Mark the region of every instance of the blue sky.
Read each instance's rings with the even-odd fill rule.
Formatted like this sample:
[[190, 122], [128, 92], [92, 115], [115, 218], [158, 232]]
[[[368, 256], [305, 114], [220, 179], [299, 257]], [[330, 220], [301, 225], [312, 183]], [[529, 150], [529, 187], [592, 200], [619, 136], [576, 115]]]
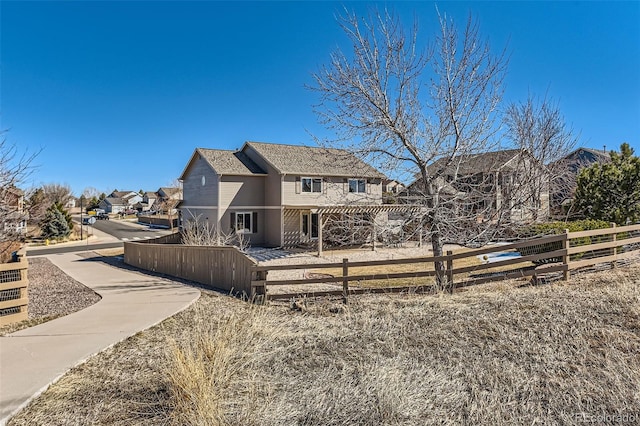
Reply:
[[[112, 189], [155, 190], [177, 178], [196, 147], [236, 149], [248, 140], [311, 145], [310, 133], [320, 136], [326, 134], [311, 110], [317, 96], [304, 87], [312, 82], [310, 74], [329, 61], [329, 53], [346, 41], [334, 18], [343, 6], [365, 13], [371, 2], [19, 2], [1, 1], [0, 6], [0, 129], [10, 129], [5, 138], [22, 150], [41, 151], [35, 163], [38, 167], [23, 187], [55, 182], [69, 184], [78, 196], [89, 185], [105, 192]], [[580, 134], [579, 145], [612, 149], [627, 141], [640, 153], [640, 2], [438, 2], [438, 8], [462, 25], [470, 12], [479, 20], [481, 33], [489, 39], [496, 52], [506, 46], [510, 55], [509, 71], [505, 84], [505, 102], [524, 100], [529, 93], [557, 99], [568, 123]], [[389, 2], [374, 4], [396, 10], [407, 24], [417, 17], [423, 37], [431, 37], [438, 29], [434, 2]]]

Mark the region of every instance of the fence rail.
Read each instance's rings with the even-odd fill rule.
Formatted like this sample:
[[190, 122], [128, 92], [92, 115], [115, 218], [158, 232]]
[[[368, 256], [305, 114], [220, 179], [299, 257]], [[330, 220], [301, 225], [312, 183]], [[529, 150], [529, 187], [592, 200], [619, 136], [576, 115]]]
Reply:
[[0, 326], [1, 326], [28, 319], [28, 275], [27, 277], [28, 262], [26, 258], [24, 249], [17, 252], [17, 259], [12, 262], [0, 264]]
[[[367, 292], [423, 291], [433, 289], [435, 285], [430, 284], [378, 287], [362, 287], [350, 288], [348, 283], [409, 278], [436, 277], [435, 262], [441, 262], [446, 265], [443, 275], [446, 279], [446, 287], [450, 290], [493, 281], [524, 277], [537, 278], [546, 274], [562, 272], [564, 280], [569, 278], [572, 270], [609, 262], [615, 266], [616, 261], [640, 255], [640, 225], [617, 227], [610, 228], [561, 234], [527, 240], [505, 245], [488, 247], [459, 253], [447, 252], [445, 256], [387, 260], [349, 262], [347, 258], [341, 262], [269, 266], [251, 266], [254, 278], [251, 283], [252, 293], [265, 295], [267, 299], [284, 299], [305, 295], [342, 295], [345, 302], [349, 295]], [[281, 280], [268, 280], [268, 271], [299, 270], [318, 270], [323, 269], [341, 269], [341, 273], [334, 276]], [[364, 268], [378, 266], [407, 265], [420, 265], [421, 270], [413, 272], [397, 272], [362, 274], [349, 274], [350, 268]], [[313, 290], [275, 294], [269, 294], [268, 287], [301, 286], [331, 283], [337, 285], [335, 290]], [[477, 257], [498, 253], [514, 253], [512, 258], [478, 265], [456, 266], [455, 261], [459, 262], [472, 257]], [[505, 267], [513, 267], [520, 264], [520, 268], [504, 270]]]

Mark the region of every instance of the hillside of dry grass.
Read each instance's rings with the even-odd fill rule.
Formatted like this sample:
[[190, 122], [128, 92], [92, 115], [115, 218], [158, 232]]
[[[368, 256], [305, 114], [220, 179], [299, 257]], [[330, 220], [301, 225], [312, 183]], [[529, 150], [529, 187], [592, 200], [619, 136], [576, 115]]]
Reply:
[[291, 310], [287, 305], [253, 306], [218, 294], [204, 292], [201, 300], [189, 309], [95, 357], [66, 375], [9, 424], [112, 424], [291, 425], [542, 424], [576, 424], [581, 416], [640, 414], [640, 267], [574, 278], [571, 282], [532, 287], [518, 287], [522, 282], [482, 286], [452, 295], [402, 295], [353, 297], [348, 309], [335, 302], [310, 303], [301, 311]]

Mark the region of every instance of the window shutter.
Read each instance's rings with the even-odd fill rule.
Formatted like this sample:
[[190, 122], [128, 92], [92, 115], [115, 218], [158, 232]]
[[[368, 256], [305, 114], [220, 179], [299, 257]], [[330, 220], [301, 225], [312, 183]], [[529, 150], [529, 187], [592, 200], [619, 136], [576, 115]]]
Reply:
[[257, 221], [258, 214], [257, 212], [253, 212], [252, 216], [253, 222], [253, 228], [252, 232], [254, 233], [258, 233], [258, 219]]
[[373, 181], [374, 180], [365, 179], [365, 181], [366, 193], [369, 194], [371, 193], [371, 185]]
[[230, 228], [233, 233], [235, 231], [236, 223], [236, 214], [235, 212], [231, 212], [230, 215]]
[[343, 183], [343, 191], [345, 194], [349, 192], [349, 189], [348, 178], [344, 178]]
[[300, 194], [301, 190], [301, 179], [298, 175], [298, 177], [296, 177], [295, 186], [295, 192], [296, 194]]
[[325, 194], [327, 193], [327, 180], [325, 178], [321, 178], [322, 193]]

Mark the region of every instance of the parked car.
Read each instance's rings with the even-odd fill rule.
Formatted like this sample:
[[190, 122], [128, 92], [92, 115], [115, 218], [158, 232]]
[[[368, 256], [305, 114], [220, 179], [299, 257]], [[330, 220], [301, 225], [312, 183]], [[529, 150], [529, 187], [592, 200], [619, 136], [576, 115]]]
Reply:
[[108, 220], [110, 219], [108, 214], [104, 213], [100, 213], [96, 215], [96, 219], [99, 220]]

